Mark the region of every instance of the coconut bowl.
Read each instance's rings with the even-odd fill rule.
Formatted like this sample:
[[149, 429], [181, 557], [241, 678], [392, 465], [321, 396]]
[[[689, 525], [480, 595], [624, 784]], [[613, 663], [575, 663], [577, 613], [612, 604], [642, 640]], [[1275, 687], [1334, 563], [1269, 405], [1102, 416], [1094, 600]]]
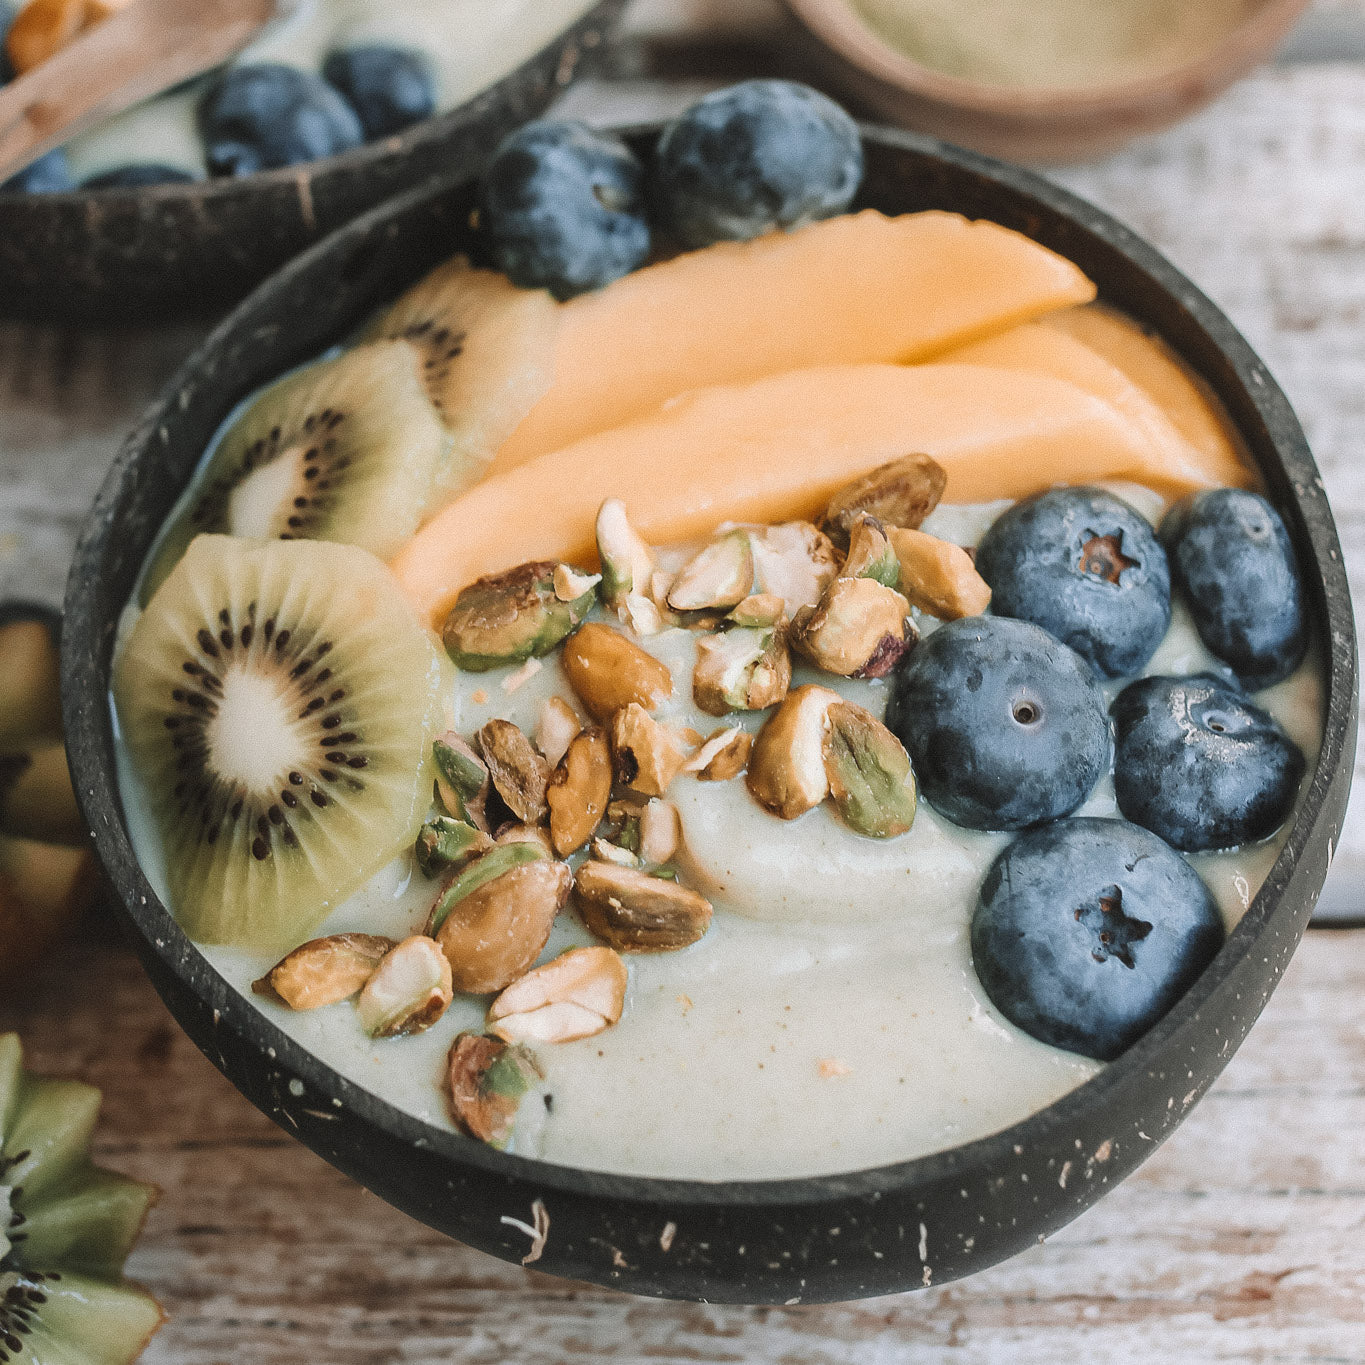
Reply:
[[285, 262], [366, 209], [437, 175], [475, 173], [504, 135], [539, 113], [599, 59], [626, 0], [598, 0], [579, 20], [518, 67], [468, 102], [393, 135], [329, 158], [248, 176], [133, 189], [80, 190], [57, 194], [0, 193], [0, 315], [43, 321], [142, 323], [169, 318], [217, 316]]
[[[596, 1174], [501, 1152], [410, 1117], [345, 1080], [293, 1042], [211, 968], [153, 892], [130, 843], [117, 785], [108, 690], [115, 626], [150, 545], [222, 418], [253, 387], [346, 336], [367, 313], [467, 242], [474, 187], [451, 179], [406, 194], [354, 221], [276, 274], [212, 333], [154, 405], [119, 454], [86, 522], [69, 581], [63, 637], [63, 707], [75, 786], [131, 934], [153, 983], [190, 1037], [252, 1102], [315, 1152], [408, 1214], [487, 1253], [551, 1273], [648, 1295], [754, 1304], [853, 1299], [943, 1283], [1000, 1262], [1069, 1222], [1148, 1157], [1176, 1127], [1226, 1064], [1266, 1003], [1308, 922], [1340, 830], [1352, 772], [1358, 694], [1351, 602], [1331, 512], [1298, 421], [1263, 364], [1220, 312], [1154, 250], [1104, 213], [1030, 174], [918, 135], [867, 128], [864, 204], [892, 213], [937, 207], [1001, 221], [1072, 259], [1096, 280], [1104, 298], [1160, 332], [1210, 384], [1229, 411], [1288, 526], [1304, 569], [1327, 681], [1324, 741], [1284, 848], [1246, 914], [1208, 970], [1165, 1018], [1107, 1070], [1048, 1108], [993, 1136], [917, 1160], [826, 1177], [713, 1183]], [[648, 152], [659, 128], [627, 130], [638, 149]]]

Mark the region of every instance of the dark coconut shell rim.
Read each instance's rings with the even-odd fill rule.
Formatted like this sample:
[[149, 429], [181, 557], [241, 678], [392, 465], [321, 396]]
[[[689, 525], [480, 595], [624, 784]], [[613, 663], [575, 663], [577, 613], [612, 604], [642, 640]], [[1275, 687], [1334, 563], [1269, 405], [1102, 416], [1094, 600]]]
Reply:
[[[1021, 227], [1100, 278], [1102, 296], [1142, 318], [1142, 295], [1182, 314], [1181, 336], [1164, 335], [1197, 367], [1232, 412], [1295, 539], [1317, 616], [1326, 687], [1323, 744], [1287, 840], [1258, 894], [1210, 967], [1160, 1023], [1099, 1075], [1037, 1113], [990, 1136], [923, 1157], [858, 1171], [806, 1177], [712, 1182], [599, 1173], [505, 1153], [416, 1119], [348, 1081], [296, 1043], [214, 971], [158, 900], [139, 867], [122, 820], [113, 767], [108, 685], [113, 626], [93, 607], [91, 583], [103, 568], [139, 463], [156, 457], [158, 428], [174, 417], [183, 387], [213, 368], [216, 354], [239, 330], [259, 322], [260, 305], [320, 261], [340, 258], [366, 235], [459, 188], [454, 179], [412, 191], [357, 219], [281, 270], [222, 323], [187, 362], [119, 453], [86, 522], [66, 594], [63, 651], [63, 702], [76, 791], [159, 990], [167, 974], [213, 1011], [213, 1031], [230, 1030], [274, 1079], [277, 1104], [256, 1103], [326, 1156], [338, 1155], [323, 1123], [302, 1134], [282, 1095], [283, 1077], [298, 1078], [311, 1105], [328, 1103], [456, 1168], [472, 1168], [511, 1186], [652, 1211], [655, 1222], [694, 1209], [760, 1209], [859, 1201], [859, 1206], [953, 1181], [970, 1168], [1007, 1168], [1032, 1148], [1054, 1150], [1069, 1132], [1087, 1131], [1143, 1073], [1166, 1093], [1180, 1090], [1187, 1061], [1204, 1072], [1159, 1132], [1163, 1138], [1220, 1070], [1263, 1005], [1301, 935], [1339, 836], [1356, 743], [1357, 661], [1349, 588], [1324, 488], [1292, 408], [1255, 353], [1220, 311], [1158, 252], [1110, 216], [1036, 175], [924, 136], [865, 125], [870, 172], [857, 206], [876, 207], [883, 198], [876, 181], [904, 161], [938, 170], [953, 189], [938, 192], [970, 216], [991, 216], [992, 196]], [[1227, 1034], [1215, 1062], [1189, 1061], [1212, 1043], [1200, 1015], [1257, 952], [1265, 955], [1263, 995], [1237, 1014], [1226, 1000]], [[807, 1301], [911, 1287], [920, 1281], [898, 1271], [871, 1291], [838, 1275], [822, 1290], [812, 1266]], [[665, 1275], [632, 1277], [583, 1265], [581, 1254], [571, 1273], [655, 1294], [677, 1292]], [[1035, 1216], [1039, 1230], [1052, 1230], [1080, 1212], [1109, 1183], [1105, 1177], [1076, 1202]], [[651, 146], [660, 125], [620, 130], [644, 150]], [[1123, 1175], [1156, 1148], [1157, 1138], [1145, 1151], [1114, 1163], [1113, 1176]], [[742, 1302], [782, 1302], [746, 1280]], [[228, 1070], [221, 1049], [189, 1029], [211, 1060]], [[683, 1291], [695, 1294], [702, 1272], [678, 1276]], [[717, 1275], [705, 1297], [731, 1299]], [[224, 393], [224, 415], [241, 394]], [[1293, 879], [1299, 903], [1285, 898]], [[1300, 868], [1309, 853], [1321, 866]], [[510, 1257], [510, 1247], [483, 1247]]]

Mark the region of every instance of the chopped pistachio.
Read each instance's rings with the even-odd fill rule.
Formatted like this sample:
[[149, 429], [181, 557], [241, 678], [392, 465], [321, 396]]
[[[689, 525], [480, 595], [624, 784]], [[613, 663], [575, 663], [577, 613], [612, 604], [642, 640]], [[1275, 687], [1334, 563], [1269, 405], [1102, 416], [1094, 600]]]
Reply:
[[847, 543], [859, 512], [868, 512], [887, 526], [917, 528], [939, 502], [947, 482], [945, 470], [927, 454], [911, 454], [880, 466], [840, 489], [830, 500], [821, 523], [824, 530], [839, 544]]
[[[638, 867], [641, 860], [635, 851], [620, 844], [599, 837], [592, 840], [591, 851], [594, 859], [624, 867]], [[635, 837], [638, 844], [638, 824]]]
[[651, 598], [639, 593], [631, 593], [626, 595], [619, 614], [624, 624], [628, 625], [637, 635], [644, 637], [656, 634], [664, 627], [664, 617], [659, 608]]
[[433, 815], [424, 822], [415, 844], [415, 858], [421, 872], [429, 878], [460, 867], [491, 845], [487, 834], [464, 821], [445, 815]]
[[617, 1022], [623, 1008], [628, 977], [625, 962], [611, 948], [589, 947], [569, 950], [548, 963], [535, 968], [506, 988], [493, 1002], [487, 1014], [487, 1027], [506, 1041], [516, 1043], [557, 1043], [592, 1036]]
[[726, 534], [705, 547], [684, 566], [673, 581], [667, 596], [667, 604], [675, 610], [687, 611], [734, 606], [749, 596], [754, 576], [754, 559], [748, 533], [739, 529]]
[[462, 992], [480, 994], [500, 990], [531, 967], [547, 942], [556, 915], [567, 901], [574, 877], [567, 864], [551, 860], [534, 844], [514, 843], [496, 846], [484, 859], [526, 850], [532, 856], [485, 882], [450, 906], [435, 935], [451, 966], [454, 988]]
[[684, 765], [683, 772], [694, 772], [699, 780], [708, 781], [729, 780], [743, 772], [748, 762], [754, 737], [736, 725], [716, 732], [703, 743]]
[[427, 923], [425, 933], [436, 935], [453, 908], [461, 901], [487, 883], [518, 867], [548, 857], [543, 848], [533, 842], [512, 841], [506, 844], [499, 844], [480, 855], [448, 880], [435, 901]]
[[580, 867], [574, 889], [587, 928], [620, 952], [672, 951], [693, 944], [705, 934], [712, 918], [712, 906], [703, 896], [669, 879], [603, 862], [589, 862]]
[[821, 803], [830, 790], [824, 755], [824, 745], [830, 707], [842, 700], [836, 692], [814, 685], [804, 685], [792, 691], [759, 731], [750, 756], [746, 777], [748, 789], [761, 806], [783, 819], [793, 819]]
[[975, 568], [971, 555], [961, 547], [916, 530], [891, 527], [888, 533], [901, 565], [900, 590], [913, 606], [940, 619], [953, 620], [984, 613], [990, 603], [991, 589]]
[[803, 605], [814, 605], [838, 570], [838, 556], [833, 544], [825, 534], [809, 522], [790, 522], [754, 529], [750, 533], [758, 592], [783, 597], [788, 615], [792, 615]]
[[446, 1077], [446, 1087], [452, 1117], [458, 1127], [470, 1136], [497, 1148], [503, 1147], [511, 1136], [517, 1110], [522, 1098], [543, 1076], [533, 1054], [522, 1046], [509, 1044], [498, 1038], [464, 1031], [456, 1037], [448, 1055]]
[[550, 774], [549, 765], [530, 740], [514, 723], [496, 717], [485, 723], [476, 736], [494, 788], [515, 818], [534, 825], [544, 819], [547, 812], [545, 793]]
[[847, 701], [833, 704], [828, 711], [829, 728], [824, 740], [824, 754], [831, 796], [844, 822], [858, 833], [875, 838], [889, 838], [907, 832], [913, 824], [917, 807], [916, 786], [908, 755], [896, 736], [867, 710]]
[[630, 523], [623, 502], [618, 498], [609, 498], [601, 504], [596, 521], [596, 542], [602, 569], [600, 591], [605, 604], [616, 610], [624, 605], [627, 595], [635, 593], [648, 598], [655, 566], [653, 552]]
[[506, 675], [501, 679], [500, 686], [503, 692], [509, 695], [513, 694], [533, 678], [543, 667], [541, 660], [533, 657], [528, 659], [517, 669]]
[[790, 683], [791, 663], [785, 628], [780, 624], [764, 628], [736, 627], [699, 639], [697, 645], [697, 659], [693, 676], [693, 696], [698, 707], [709, 714], [720, 716], [739, 710], [759, 710], [775, 704], [785, 696]]
[[592, 586], [572, 601], [562, 601], [555, 593], [556, 564], [552, 561], [533, 561], [498, 574], [483, 577], [461, 591], [443, 626], [443, 642], [456, 666], [471, 671], [483, 671], [549, 652], [584, 619], [596, 599]]
[[386, 955], [359, 995], [355, 1006], [362, 1026], [372, 1038], [391, 1037], [424, 1031], [441, 1018], [453, 998], [452, 974], [449, 960], [434, 940], [424, 935], [416, 935], [403, 940]]
[[560, 696], [551, 696], [543, 703], [537, 723], [534, 738], [536, 744], [550, 765], [558, 764], [572, 741], [583, 727], [581, 719], [570, 704]]
[[900, 593], [873, 578], [838, 578], [830, 585], [816, 607], [802, 609], [793, 623], [791, 634], [795, 648], [818, 667], [843, 677], [862, 671], [880, 649], [885, 656], [884, 640], [904, 644], [909, 604]]
[[603, 575], [586, 573], [567, 564], [561, 563], [556, 565], [552, 576], [553, 590], [556, 598], [561, 602], [575, 603], [590, 593], [594, 592]]
[[849, 547], [839, 576], [847, 578], [871, 578], [893, 590], [898, 586], [900, 575], [900, 563], [883, 524], [870, 514], [859, 512], [854, 516], [849, 539]]
[[394, 945], [394, 940], [381, 936], [356, 933], [343, 933], [308, 941], [288, 954], [264, 976], [253, 983], [253, 991], [263, 995], [275, 995], [293, 1010], [309, 1010], [344, 1000], [359, 992]]
[[542, 825], [531, 825], [513, 820], [499, 827], [494, 836], [494, 845], [504, 845], [518, 843], [530, 844], [540, 847], [547, 857], [553, 858], [554, 851], [547, 829]]
[[639, 836], [640, 818], [648, 798], [629, 797], [613, 800], [608, 806], [606, 822], [603, 828], [604, 835], [613, 844], [633, 854], [638, 853], [640, 842]]
[[647, 803], [640, 818], [640, 857], [646, 864], [657, 866], [670, 862], [677, 850], [681, 837], [681, 827], [678, 808], [670, 802], [660, 799], [653, 799]]
[[550, 832], [555, 852], [563, 858], [581, 847], [591, 836], [603, 819], [610, 797], [613, 771], [611, 750], [606, 733], [600, 726], [592, 726], [581, 731], [571, 743], [551, 777], [546, 793], [549, 808]]
[[673, 694], [672, 676], [667, 667], [618, 631], [600, 623], [591, 623], [582, 627], [565, 642], [562, 659], [564, 672], [574, 690], [595, 720], [607, 721], [619, 710], [633, 703], [652, 711]]
[[729, 614], [727, 619], [736, 626], [764, 629], [777, 626], [786, 616], [786, 603], [782, 597], [772, 592], [750, 595], [737, 604]]
[[616, 780], [643, 796], [663, 796], [688, 755], [685, 745], [674, 730], [656, 721], [640, 704], [632, 703], [617, 712], [613, 719], [611, 739]]
[[452, 731], [439, 736], [433, 743], [433, 754], [437, 771], [436, 786], [440, 800], [450, 815], [481, 830], [486, 830], [486, 803], [490, 782], [487, 767], [471, 746], [459, 735]]

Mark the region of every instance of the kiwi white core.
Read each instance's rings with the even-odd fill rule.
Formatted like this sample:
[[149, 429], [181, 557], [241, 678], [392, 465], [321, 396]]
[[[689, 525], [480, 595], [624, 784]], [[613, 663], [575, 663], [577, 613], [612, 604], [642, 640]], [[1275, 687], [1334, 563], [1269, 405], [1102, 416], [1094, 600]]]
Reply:
[[229, 783], [238, 783], [252, 793], [274, 792], [286, 783], [289, 771], [308, 766], [309, 749], [304, 732], [286, 710], [286, 700], [276, 674], [245, 668], [233, 668], [224, 673], [217, 712], [205, 730], [214, 768]]
[[231, 534], [250, 538], [271, 538], [279, 533], [280, 509], [288, 505], [291, 491], [302, 482], [305, 446], [290, 446], [272, 460], [254, 470], [233, 488], [228, 500], [228, 526]]

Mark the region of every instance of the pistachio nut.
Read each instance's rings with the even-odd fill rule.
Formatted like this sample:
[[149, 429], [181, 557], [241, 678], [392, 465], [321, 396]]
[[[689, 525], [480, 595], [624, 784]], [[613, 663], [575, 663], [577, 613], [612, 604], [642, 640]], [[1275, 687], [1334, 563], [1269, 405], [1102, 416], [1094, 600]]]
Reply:
[[917, 608], [940, 619], [953, 620], [983, 613], [990, 604], [991, 589], [976, 569], [970, 554], [961, 547], [914, 529], [890, 527], [888, 533], [901, 565], [900, 592]]
[[548, 859], [549, 855], [543, 846], [534, 841], [511, 840], [503, 844], [497, 844], [451, 875], [436, 898], [424, 930], [428, 935], [436, 936], [448, 916], [459, 902], [489, 882], [520, 866], [536, 861]]
[[577, 603], [588, 594], [595, 594], [596, 587], [602, 578], [601, 574], [589, 574], [562, 562], [555, 566], [552, 576], [553, 590], [556, 598], [563, 603]]
[[824, 755], [824, 742], [828, 727], [828, 710], [842, 700], [836, 692], [814, 685], [804, 685], [793, 690], [765, 723], [754, 741], [746, 774], [746, 786], [762, 807], [784, 819], [793, 819], [821, 803], [830, 790]]
[[693, 677], [693, 698], [699, 708], [711, 715], [722, 716], [737, 710], [759, 710], [775, 704], [785, 696], [790, 683], [791, 667], [785, 622], [763, 628], [738, 626], [699, 639]]
[[917, 807], [916, 784], [908, 755], [896, 736], [868, 710], [844, 700], [829, 707], [828, 728], [824, 741], [824, 755], [831, 796], [842, 820], [858, 833], [875, 838], [889, 838], [907, 832], [913, 824]]
[[490, 841], [487, 834], [464, 821], [445, 815], [433, 815], [426, 820], [418, 834], [414, 851], [417, 864], [422, 873], [429, 878], [462, 866], [472, 858], [490, 848]]
[[531, 844], [540, 848], [546, 857], [553, 857], [554, 853], [548, 830], [542, 825], [530, 825], [514, 820], [500, 826], [494, 835], [494, 845], [499, 846], [518, 843]]
[[[593, 839], [591, 849], [593, 859], [624, 867], [640, 867], [641, 860], [635, 851], [620, 844], [599, 837]], [[635, 836], [638, 843], [638, 828]]]
[[618, 631], [601, 623], [590, 623], [577, 630], [565, 643], [562, 656], [562, 667], [572, 687], [594, 719], [606, 722], [619, 710], [633, 703], [651, 712], [672, 695], [673, 681], [668, 668]]
[[838, 490], [830, 500], [821, 523], [824, 530], [840, 545], [848, 543], [858, 512], [868, 512], [887, 526], [917, 528], [937, 505], [946, 486], [947, 476], [943, 468], [927, 454], [911, 454], [878, 467]]
[[309, 1010], [348, 999], [362, 988], [394, 945], [394, 940], [383, 936], [355, 933], [343, 933], [308, 941], [284, 957], [264, 976], [253, 983], [253, 990], [260, 995], [275, 995], [293, 1010]]
[[791, 633], [795, 648], [819, 668], [839, 676], [861, 675], [875, 655], [886, 672], [894, 665], [899, 652], [888, 659], [886, 642], [904, 647], [909, 604], [900, 593], [871, 577], [857, 578], [840, 577], [830, 585], [815, 608], [802, 608], [793, 623]]
[[490, 785], [489, 773], [483, 761], [468, 742], [451, 730], [433, 741], [433, 754], [436, 770], [436, 790], [442, 804], [451, 816], [481, 830], [487, 830], [486, 803]]
[[622, 608], [628, 595], [634, 594], [649, 599], [655, 567], [654, 554], [629, 521], [624, 503], [618, 498], [609, 498], [600, 506], [595, 525], [597, 547], [602, 570], [600, 593], [606, 605], [617, 610]]
[[632, 703], [617, 712], [613, 718], [611, 740], [616, 781], [642, 795], [662, 797], [679, 772], [688, 755], [684, 742], [673, 729], [658, 722], [640, 704]]
[[609, 947], [574, 948], [524, 975], [499, 994], [490, 1006], [486, 1023], [490, 1031], [511, 1043], [559, 1043], [595, 1035], [620, 1020], [629, 975], [623, 959]]
[[811, 523], [800, 521], [777, 524], [752, 530], [750, 534], [758, 593], [778, 595], [784, 599], [788, 615], [792, 615], [803, 605], [814, 605], [837, 573], [839, 557], [833, 544], [826, 535]]
[[773, 593], [762, 593], [748, 596], [735, 606], [726, 619], [735, 626], [762, 629], [772, 628], [784, 621], [787, 613], [785, 599]]
[[[638, 853], [640, 820], [648, 798], [631, 796], [614, 799], [608, 806], [606, 820], [602, 832], [604, 837], [617, 847], [633, 855]], [[607, 855], [607, 860], [614, 860], [611, 855]], [[595, 844], [603, 841], [598, 839]]]
[[413, 935], [392, 948], [366, 983], [356, 1002], [356, 1011], [362, 1026], [372, 1038], [391, 1037], [424, 1031], [441, 1018], [453, 999], [452, 973], [449, 961], [435, 941], [424, 935]]
[[640, 857], [647, 864], [656, 866], [667, 863], [674, 857], [681, 840], [681, 823], [677, 807], [671, 803], [660, 799], [653, 799], [647, 803], [640, 818]]
[[694, 773], [700, 781], [728, 781], [743, 772], [748, 763], [754, 737], [736, 725], [716, 732], [703, 743], [684, 765], [683, 771]]
[[547, 941], [555, 916], [567, 901], [574, 876], [567, 864], [546, 858], [533, 844], [517, 843], [497, 846], [485, 858], [521, 850], [535, 851], [533, 857], [488, 880], [450, 906], [435, 935], [451, 965], [454, 987], [463, 992], [481, 994], [500, 990], [532, 966]]
[[567, 750], [569, 745], [583, 727], [582, 721], [572, 706], [560, 696], [555, 695], [546, 699], [542, 705], [537, 720], [534, 736], [536, 746], [552, 766], [557, 764]]
[[535, 824], [543, 820], [547, 812], [545, 793], [550, 774], [549, 765], [527, 736], [512, 722], [497, 717], [488, 721], [477, 733], [476, 740], [485, 762], [494, 788], [513, 815], [520, 821]]
[[668, 606], [679, 612], [734, 606], [749, 596], [754, 577], [754, 560], [748, 533], [741, 529], [723, 535], [706, 546], [681, 569], [671, 584], [666, 598]]
[[849, 545], [840, 576], [847, 578], [870, 578], [890, 588], [897, 588], [900, 575], [900, 563], [883, 524], [870, 514], [861, 511], [855, 515], [849, 537]]
[[606, 733], [600, 726], [592, 726], [581, 731], [571, 743], [551, 777], [546, 793], [549, 810], [550, 834], [555, 852], [563, 858], [580, 847], [592, 836], [604, 817], [610, 798], [613, 771], [611, 750]]
[[456, 1038], [447, 1057], [446, 1088], [451, 1115], [458, 1128], [470, 1136], [497, 1148], [503, 1147], [511, 1136], [521, 1098], [544, 1076], [533, 1055], [528, 1049], [491, 1036], [462, 1031]]
[[461, 591], [443, 626], [443, 642], [456, 666], [471, 671], [484, 671], [549, 652], [585, 618], [595, 600], [594, 584], [570, 602], [562, 600], [556, 594], [556, 568], [554, 561], [532, 561], [497, 574], [484, 576]]
[[696, 942], [705, 934], [712, 918], [712, 906], [703, 896], [670, 880], [644, 871], [596, 861], [583, 864], [575, 883], [575, 894], [585, 923], [590, 931], [620, 952], [652, 952], [677, 950]]

